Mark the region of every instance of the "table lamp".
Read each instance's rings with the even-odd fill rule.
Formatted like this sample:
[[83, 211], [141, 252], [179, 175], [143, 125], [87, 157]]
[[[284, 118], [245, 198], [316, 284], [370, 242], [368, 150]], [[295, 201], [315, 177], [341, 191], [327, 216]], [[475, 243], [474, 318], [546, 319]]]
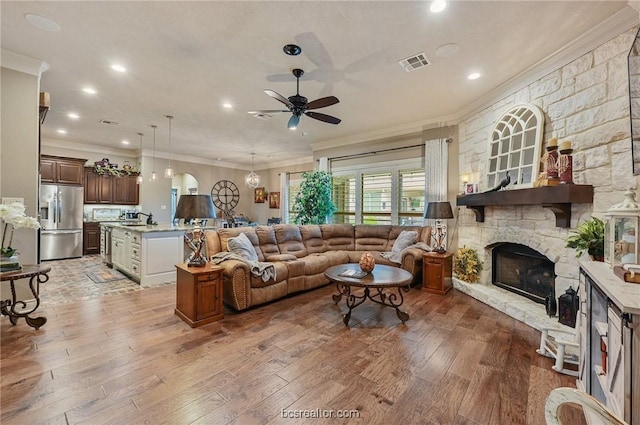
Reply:
[[424, 216], [425, 219], [436, 219], [436, 224], [434, 229], [432, 229], [432, 234], [436, 242], [434, 250], [435, 252], [442, 253], [447, 252], [444, 246], [446, 243], [447, 229], [447, 225], [443, 223], [443, 219], [447, 219], [454, 218], [450, 202], [446, 201], [441, 201], [437, 202], [430, 202], [427, 207]]
[[[216, 212], [210, 195], [181, 195], [175, 213], [174, 219], [184, 219], [184, 223], [188, 224], [197, 219], [201, 219], [216, 218]], [[188, 267], [201, 267], [206, 265], [206, 258], [202, 256], [201, 251], [204, 244], [204, 231], [197, 225], [192, 229], [185, 231], [184, 239], [186, 243], [193, 251], [188, 258]]]

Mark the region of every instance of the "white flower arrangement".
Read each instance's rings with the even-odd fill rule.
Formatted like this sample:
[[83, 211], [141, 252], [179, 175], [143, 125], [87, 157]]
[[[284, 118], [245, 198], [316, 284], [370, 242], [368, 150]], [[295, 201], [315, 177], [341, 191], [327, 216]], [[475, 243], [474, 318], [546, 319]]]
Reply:
[[9, 257], [15, 254], [17, 250], [11, 247], [15, 227], [16, 228], [26, 228], [37, 229], [41, 227], [36, 218], [32, 217], [26, 216], [25, 211], [25, 207], [22, 203], [16, 202], [9, 204], [0, 204], [0, 221], [3, 225], [2, 234], [2, 242], [0, 252], [2, 256]]

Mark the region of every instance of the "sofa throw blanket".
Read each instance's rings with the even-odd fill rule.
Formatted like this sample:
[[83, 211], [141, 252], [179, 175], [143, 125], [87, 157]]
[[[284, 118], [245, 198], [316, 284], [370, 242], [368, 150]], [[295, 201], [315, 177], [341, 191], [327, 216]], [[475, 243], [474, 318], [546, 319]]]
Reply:
[[272, 263], [253, 261], [234, 253], [224, 251], [215, 254], [211, 256], [211, 261], [215, 264], [219, 264], [227, 260], [236, 260], [241, 261], [249, 265], [252, 275], [261, 277], [264, 282], [266, 282], [273, 278], [275, 281], [276, 275], [275, 268]]
[[227, 243], [229, 251], [216, 253], [211, 258], [212, 262], [218, 264], [226, 260], [231, 259], [242, 261], [250, 266], [251, 273], [255, 276], [259, 276], [265, 282], [272, 278], [275, 280], [275, 266], [271, 263], [258, 261], [258, 257], [254, 247], [248, 238], [244, 233], [240, 233], [237, 237], [229, 238]]
[[426, 252], [432, 251], [432, 248], [428, 245], [422, 242], [418, 242], [405, 248], [399, 252], [392, 251], [388, 252], [381, 252], [380, 255], [384, 258], [390, 261], [398, 264], [402, 264], [402, 257], [405, 250], [413, 248], [420, 249]]

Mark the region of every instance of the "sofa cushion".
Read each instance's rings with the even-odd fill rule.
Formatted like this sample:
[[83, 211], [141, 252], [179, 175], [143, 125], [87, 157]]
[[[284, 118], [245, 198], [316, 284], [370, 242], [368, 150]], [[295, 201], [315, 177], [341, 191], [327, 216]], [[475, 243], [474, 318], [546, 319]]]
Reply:
[[307, 276], [324, 273], [326, 269], [330, 267], [330, 262], [328, 258], [322, 254], [312, 254], [298, 260], [299, 261], [304, 263], [304, 272], [305, 276]]
[[[220, 245], [221, 251], [229, 251], [227, 242], [229, 238], [238, 236], [240, 233], [244, 233], [248, 238], [251, 242], [258, 256], [258, 261], [264, 261], [264, 256], [262, 253], [257, 235], [254, 227], [238, 227], [236, 228], [223, 228], [217, 230], [220, 240]], [[213, 253], [209, 254], [212, 255]]]
[[275, 234], [279, 249], [281, 254], [292, 254], [299, 258], [305, 257], [308, 253], [302, 241], [302, 237], [299, 226], [290, 224], [281, 224], [279, 225], [274, 225]]
[[228, 251], [242, 257], [250, 261], [258, 261], [258, 256], [251, 242], [248, 238], [244, 233], [240, 233], [238, 236], [227, 239]]
[[389, 234], [392, 226], [388, 225], [355, 225], [355, 250], [368, 251], [384, 251], [387, 249], [389, 238]]
[[339, 250], [343, 250], [347, 251], [355, 249], [354, 238], [354, 226], [350, 224], [328, 224], [324, 225], [319, 225], [322, 233], [322, 237], [325, 242], [326, 249], [329, 251]]
[[301, 225], [300, 228], [301, 233], [303, 242], [309, 254], [316, 253], [321, 253], [326, 251], [326, 247], [325, 242], [322, 237], [322, 232], [319, 225]]
[[256, 226], [255, 230], [258, 240], [260, 249], [265, 258], [275, 254], [280, 254], [273, 226]]
[[392, 247], [391, 251], [394, 252], [399, 253], [408, 247], [416, 243], [418, 236], [418, 231], [409, 231], [403, 230], [398, 236], [395, 240]]
[[297, 259], [296, 255], [290, 254], [273, 254], [265, 256], [265, 260], [268, 262], [279, 261], [292, 261]]

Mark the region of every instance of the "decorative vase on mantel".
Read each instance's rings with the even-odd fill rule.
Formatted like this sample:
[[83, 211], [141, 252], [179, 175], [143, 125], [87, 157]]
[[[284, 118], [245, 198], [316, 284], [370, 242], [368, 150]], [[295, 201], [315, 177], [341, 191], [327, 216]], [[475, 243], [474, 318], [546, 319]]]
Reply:
[[12, 255], [0, 255], [0, 272], [5, 272], [12, 271], [21, 270], [22, 268], [19, 261], [19, 257], [17, 253], [13, 253]]

